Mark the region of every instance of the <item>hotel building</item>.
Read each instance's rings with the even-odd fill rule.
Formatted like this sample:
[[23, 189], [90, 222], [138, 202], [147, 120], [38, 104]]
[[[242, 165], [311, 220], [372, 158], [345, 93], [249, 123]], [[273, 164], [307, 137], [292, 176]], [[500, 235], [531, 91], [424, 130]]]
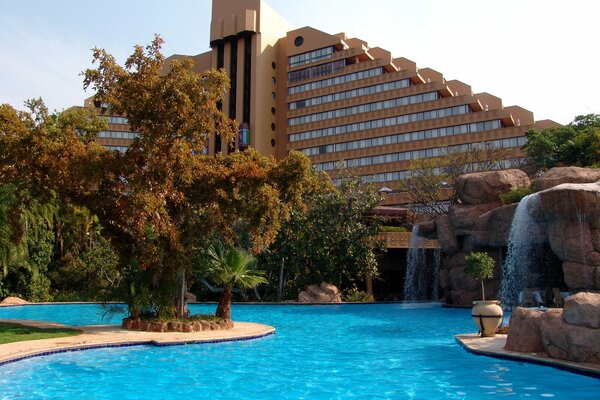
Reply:
[[[230, 76], [231, 88], [222, 104], [222, 110], [239, 123], [240, 129], [235, 151], [251, 146], [261, 153], [281, 158], [292, 150], [303, 151], [318, 170], [327, 171], [335, 178], [335, 163], [343, 160], [354, 166], [364, 179], [394, 189], [405, 176], [411, 160], [438, 156], [444, 148], [467, 149], [474, 146], [492, 146], [512, 149], [514, 158], [522, 156], [519, 149], [525, 142], [524, 133], [531, 128], [542, 129], [555, 125], [552, 121], [535, 121], [532, 112], [517, 106], [504, 107], [501, 99], [488, 93], [474, 93], [469, 85], [457, 80], [447, 80], [441, 73], [430, 68], [418, 68], [415, 62], [402, 57], [395, 57], [388, 50], [369, 46], [364, 40], [348, 37], [345, 33], [328, 34], [311, 27], [295, 29], [262, 0], [213, 0], [210, 33], [210, 51], [193, 56], [173, 55], [166, 62], [188, 56], [195, 61], [194, 69], [199, 73], [211, 67], [224, 69]], [[110, 129], [100, 135], [99, 142], [110, 148], [123, 151], [136, 134], [130, 131], [125, 117], [111, 115], [108, 119]], [[208, 153], [233, 151], [219, 137], [210, 139]], [[405, 204], [411, 201], [406, 193], [394, 193], [387, 197], [386, 204]], [[87, 99], [86, 106], [93, 107], [93, 99]]]

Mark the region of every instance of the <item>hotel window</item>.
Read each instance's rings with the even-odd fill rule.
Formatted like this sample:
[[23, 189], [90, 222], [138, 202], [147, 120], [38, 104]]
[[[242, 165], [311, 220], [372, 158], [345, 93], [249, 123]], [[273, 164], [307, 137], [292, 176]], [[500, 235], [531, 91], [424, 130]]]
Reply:
[[[288, 67], [292, 68], [314, 62], [331, 58], [333, 55], [334, 50], [333, 47], [328, 47], [288, 57]], [[302, 37], [298, 37], [297, 39]]]
[[394, 126], [417, 121], [418, 120], [426, 120], [440, 118], [448, 116], [459, 115], [470, 113], [471, 109], [469, 105], [461, 105], [452, 107], [411, 114], [400, 115], [383, 119], [365, 121], [352, 124], [342, 125], [310, 131], [297, 133], [289, 135], [289, 140], [292, 142], [316, 138], [350, 133], [378, 128], [384, 126]]
[[372, 77], [384, 74], [385, 72], [382, 67], [372, 69], [353, 73], [339, 76], [318, 81], [313, 82], [291, 87], [288, 88], [288, 94], [295, 94], [317, 89], [336, 85]]
[[288, 72], [288, 81], [293, 82], [310, 79], [325, 75], [332, 74], [339, 72], [344, 68], [346, 64], [344, 59], [336, 61], [307, 68], [295, 71]]
[[402, 97], [394, 99], [354, 106], [325, 112], [312, 114], [288, 119], [288, 125], [293, 126], [306, 123], [309, 123], [363, 113], [398, 107], [407, 105], [436, 100], [440, 98], [439, 93], [437, 92], [428, 92], [428, 93]]
[[[327, 153], [335, 152], [339, 152], [388, 145], [412, 141], [459, 134], [480, 132], [501, 128], [501, 120], [493, 120], [491, 121], [481, 122], [441, 128], [431, 129], [423, 131], [411, 132], [354, 141], [338, 143], [331, 147], [327, 147]], [[312, 148], [299, 149], [307, 154], [312, 153]]]

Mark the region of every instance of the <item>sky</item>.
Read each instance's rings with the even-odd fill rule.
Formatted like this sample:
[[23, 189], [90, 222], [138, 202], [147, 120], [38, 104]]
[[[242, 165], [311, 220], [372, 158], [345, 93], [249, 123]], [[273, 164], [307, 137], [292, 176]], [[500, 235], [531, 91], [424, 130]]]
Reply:
[[[517, 105], [533, 111], [536, 120], [551, 119], [566, 125], [577, 115], [600, 112], [600, 57], [597, 19], [600, 14], [600, 0], [379, 0], [267, 0], [268, 4], [297, 28], [309, 26], [331, 34], [342, 32], [367, 41], [371, 47], [380, 47], [390, 51], [394, 57], [405, 57], [416, 62], [419, 68], [429, 67], [441, 72], [447, 80], [457, 79], [470, 85], [475, 93], [488, 92], [503, 99], [504, 106]], [[25, 99], [42, 97], [50, 110], [61, 110], [82, 102], [94, 93], [84, 91], [80, 72], [92, 66], [91, 48], [104, 48], [122, 62], [132, 51], [134, 44], [148, 44], [157, 32], [166, 42], [163, 51], [166, 56], [176, 53], [194, 55], [208, 50], [211, 9], [211, 0], [0, 0], [0, 101], [21, 109]]]

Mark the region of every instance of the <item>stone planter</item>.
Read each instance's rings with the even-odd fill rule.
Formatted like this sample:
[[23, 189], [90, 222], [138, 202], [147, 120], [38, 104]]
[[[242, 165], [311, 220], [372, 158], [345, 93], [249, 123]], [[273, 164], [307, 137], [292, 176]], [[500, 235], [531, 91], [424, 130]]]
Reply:
[[501, 324], [503, 317], [503, 311], [499, 304], [501, 303], [496, 300], [490, 300], [486, 301], [473, 301], [474, 306], [471, 313], [474, 322], [480, 332], [482, 337], [494, 337], [497, 329]]

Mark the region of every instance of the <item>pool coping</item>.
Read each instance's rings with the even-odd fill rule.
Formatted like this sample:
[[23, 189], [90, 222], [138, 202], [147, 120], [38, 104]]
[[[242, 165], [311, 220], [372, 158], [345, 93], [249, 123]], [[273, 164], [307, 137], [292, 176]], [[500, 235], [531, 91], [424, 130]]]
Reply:
[[465, 350], [473, 354], [514, 361], [519, 361], [556, 368], [562, 370], [600, 379], [600, 364], [586, 363], [580, 363], [552, 358], [546, 352], [530, 353], [525, 353], [510, 351], [504, 349], [506, 342], [507, 335], [497, 335], [493, 337], [481, 337], [477, 334], [460, 334], [455, 336], [457, 343], [462, 346]]
[[149, 345], [154, 346], [165, 346], [218, 343], [250, 340], [266, 337], [275, 333], [275, 328], [267, 325], [249, 322], [234, 322], [234, 329], [207, 331], [185, 333], [181, 332], [151, 332], [131, 331], [123, 329], [118, 325], [68, 326], [51, 322], [8, 319], [0, 319], [0, 322], [16, 323], [29, 326], [44, 328], [68, 328], [82, 330], [82, 335], [15, 342], [0, 344], [0, 366], [30, 358], [60, 353], [105, 348]]

